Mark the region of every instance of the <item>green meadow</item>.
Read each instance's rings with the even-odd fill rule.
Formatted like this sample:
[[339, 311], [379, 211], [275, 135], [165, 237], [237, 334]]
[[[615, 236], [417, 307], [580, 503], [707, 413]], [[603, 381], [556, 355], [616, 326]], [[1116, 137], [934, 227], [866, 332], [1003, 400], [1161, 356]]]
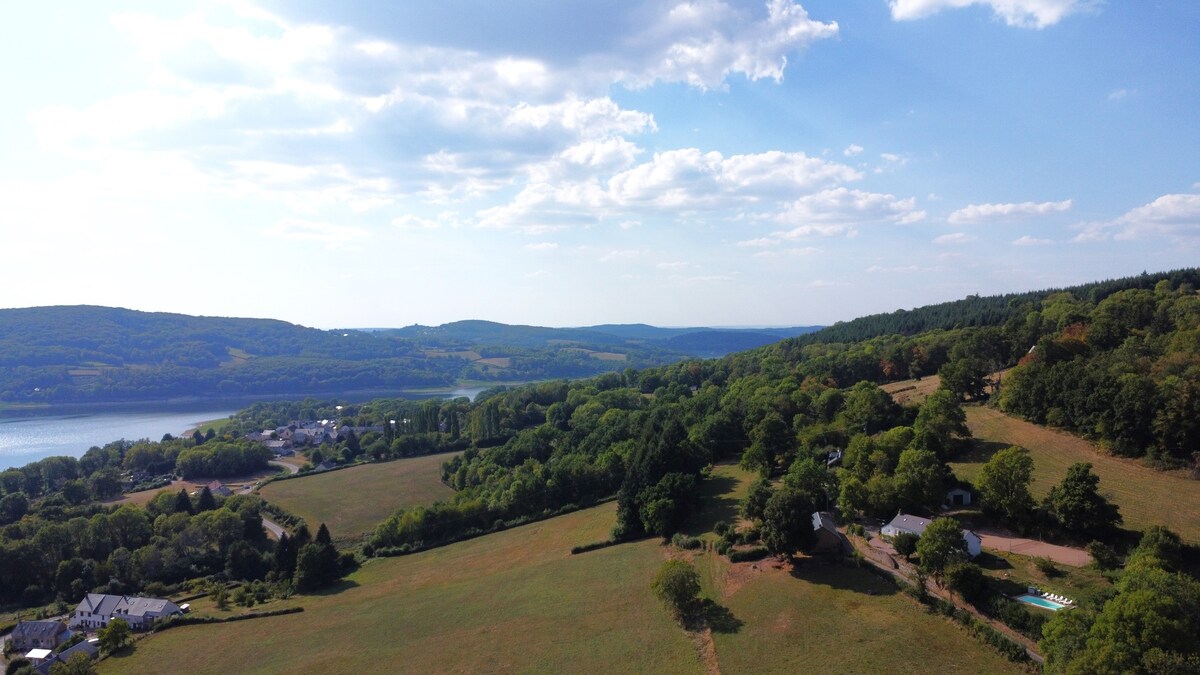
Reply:
[[305, 519], [313, 531], [323, 521], [336, 538], [351, 538], [369, 532], [398, 508], [414, 506], [452, 498], [453, 490], [440, 481], [442, 463], [455, 456], [451, 454], [438, 454], [364, 465], [287, 480], [269, 483], [259, 491], [263, 498]]
[[[141, 639], [132, 654], [102, 661], [101, 672], [467, 672], [582, 672], [725, 673], [799, 672], [1018, 672], [1018, 668], [944, 618], [932, 614], [872, 574], [842, 563], [808, 561], [796, 572], [760, 562], [734, 565], [710, 552], [696, 555], [706, 596], [725, 609], [711, 637], [684, 631], [654, 597], [649, 586], [662, 561], [680, 553], [652, 538], [571, 556], [570, 547], [607, 538], [615, 520], [615, 504], [609, 504], [413, 555], [372, 560], [331, 592], [274, 602], [258, 609], [303, 606], [303, 613], [226, 624], [182, 627]], [[705, 508], [696, 519], [705, 524], [732, 517], [737, 498], [752, 476], [732, 466], [716, 468]]]

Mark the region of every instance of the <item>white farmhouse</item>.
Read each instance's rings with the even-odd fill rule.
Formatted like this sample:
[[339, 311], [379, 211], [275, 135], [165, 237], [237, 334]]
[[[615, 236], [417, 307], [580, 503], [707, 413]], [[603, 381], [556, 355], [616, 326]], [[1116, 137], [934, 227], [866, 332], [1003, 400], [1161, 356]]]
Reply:
[[[927, 519], [902, 513], [898, 513], [896, 517], [881, 529], [881, 534], [886, 537], [893, 537], [902, 533], [910, 533], [920, 537], [931, 521]], [[971, 557], [977, 557], [981, 552], [981, 539], [976, 533], [963, 528], [963, 536], [967, 546], [967, 551]]]

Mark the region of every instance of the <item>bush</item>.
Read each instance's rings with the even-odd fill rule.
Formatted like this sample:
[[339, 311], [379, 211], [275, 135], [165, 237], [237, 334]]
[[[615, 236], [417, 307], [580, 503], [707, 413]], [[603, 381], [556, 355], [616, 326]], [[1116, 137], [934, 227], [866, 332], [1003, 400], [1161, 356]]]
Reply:
[[764, 547], [760, 547], [750, 548], [752, 549], [733, 550], [728, 553], [731, 563], [736, 563], [760, 560], [768, 555], [769, 551]]
[[988, 589], [987, 580], [980, 567], [972, 563], [965, 562], [953, 563], [946, 568], [945, 573], [947, 584], [950, 588], [961, 595], [966, 601], [974, 603], [985, 597]]
[[1035, 567], [1048, 578], [1052, 578], [1061, 576], [1062, 572], [1058, 569], [1052, 560], [1044, 557], [1039, 557], [1034, 559]]
[[651, 587], [658, 598], [670, 607], [674, 614], [678, 617], [682, 617], [696, 602], [700, 589], [699, 575], [693, 566], [681, 560], [668, 560], [660, 569]]
[[1096, 567], [1101, 570], [1111, 570], [1120, 567], [1120, 558], [1114, 549], [1106, 544], [1097, 540], [1088, 543], [1086, 550], [1091, 556]]
[[620, 541], [613, 539], [612, 539], [576, 546], [571, 549], [572, 556], [574, 555], [600, 549], [614, 545]]
[[892, 538], [892, 544], [898, 554], [902, 556], [906, 559], [910, 558], [916, 551], [919, 536], [915, 534], [907, 532], [902, 532]]
[[714, 531], [718, 536], [723, 536], [734, 528], [726, 521], [722, 520], [717, 522], [714, 526]]
[[677, 533], [671, 538], [671, 543], [676, 547], [687, 550], [692, 550], [700, 548], [702, 544], [701, 540], [697, 538], [685, 535], [681, 533]]

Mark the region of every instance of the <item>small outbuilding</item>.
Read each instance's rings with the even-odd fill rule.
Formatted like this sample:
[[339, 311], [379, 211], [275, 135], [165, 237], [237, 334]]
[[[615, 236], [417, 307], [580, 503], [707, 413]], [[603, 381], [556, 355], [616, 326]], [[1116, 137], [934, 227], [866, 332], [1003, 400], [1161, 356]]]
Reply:
[[956, 487], [946, 492], [944, 504], [945, 508], [951, 509], [964, 506], [969, 506], [972, 502], [972, 494], [970, 490], [962, 487]]
[[812, 550], [813, 553], [837, 553], [843, 549], [843, 539], [841, 533], [837, 531], [833, 516], [826, 512], [813, 512], [812, 517], [812, 524], [817, 539]]

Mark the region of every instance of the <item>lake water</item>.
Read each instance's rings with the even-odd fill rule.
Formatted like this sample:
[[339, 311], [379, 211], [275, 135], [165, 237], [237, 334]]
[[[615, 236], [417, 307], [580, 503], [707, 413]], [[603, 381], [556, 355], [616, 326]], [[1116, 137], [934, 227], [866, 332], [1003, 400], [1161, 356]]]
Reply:
[[[0, 417], [0, 470], [20, 466], [52, 456], [62, 455], [80, 457], [92, 446], [100, 446], [119, 439], [136, 440], [145, 438], [158, 441], [167, 433], [177, 436], [203, 422], [229, 417], [241, 407], [214, 407], [209, 408], [179, 409], [144, 411], [103, 411], [74, 414], [44, 414], [38, 411], [8, 411]], [[474, 398], [484, 387], [468, 387], [441, 394], [426, 394], [412, 397], [425, 398], [440, 396]]]
[[237, 411], [230, 409], [142, 412], [103, 412], [68, 415], [46, 415], [11, 417], [0, 417], [0, 468], [17, 467], [51, 456], [62, 455], [81, 457], [91, 446], [100, 446], [118, 439], [136, 440], [146, 438], [157, 441], [165, 434], [179, 435], [203, 422], [227, 417]]

